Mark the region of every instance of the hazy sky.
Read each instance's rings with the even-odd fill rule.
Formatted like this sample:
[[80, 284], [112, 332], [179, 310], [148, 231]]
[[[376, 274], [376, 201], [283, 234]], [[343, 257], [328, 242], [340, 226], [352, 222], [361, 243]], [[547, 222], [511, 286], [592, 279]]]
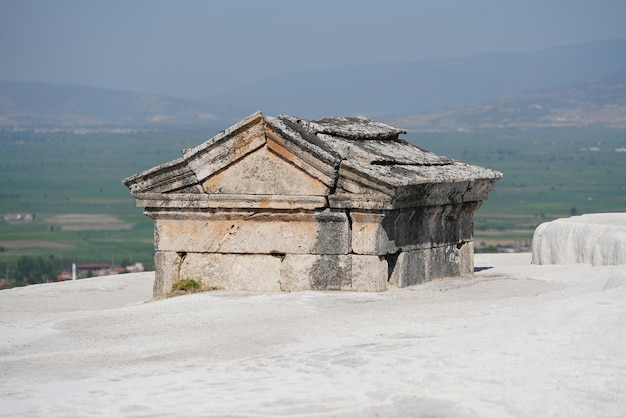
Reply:
[[360, 64], [413, 61], [470, 55], [475, 53], [529, 51], [602, 39], [626, 38], [626, 0], [614, 0], [281, 0], [164, 1], [100, 0], [0, 0], [0, 80], [22, 80], [89, 85], [208, 100], [212, 91], [287, 72]]

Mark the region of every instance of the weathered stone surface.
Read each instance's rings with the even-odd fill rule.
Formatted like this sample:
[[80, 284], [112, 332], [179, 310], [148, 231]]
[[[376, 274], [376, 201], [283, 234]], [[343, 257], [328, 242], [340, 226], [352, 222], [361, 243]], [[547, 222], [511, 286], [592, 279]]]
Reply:
[[340, 157], [331, 151], [322, 147], [316, 137], [300, 130], [294, 125], [280, 119], [268, 117], [268, 125], [265, 132], [268, 139], [268, 149], [293, 164], [302, 169], [328, 186], [333, 187], [336, 181], [337, 173], [337, 168], [340, 162]]
[[382, 226], [382, 222], [388, 214], [387, 212], [380, 212], [351, 210], [349, 214], [351, 222], [351, 233], [352, 251], [357, 254], [364, 254], [377, 255], [381, 254], [394, 253], [398, 250], [393, 241], [393, 237], [389, 236]]
[[198, 209], [255, 209], [292, 210], [296, 211], [304, 209], [313, 210], [328, 207], [325, 196], [261, 195], [206, 194], [172, 193], [168, 194], [150, 193], [139, 193], [135, 195], [137, 199], [137, 206], [146, 208], [145, 214], [155, 219], [163, 215], [169, 217], [175, 208], [184, 218], [188, 214], [195, 214]]
[[469, 275], [473, 269], [473, 216], [501, 174], [497, 172], [432, 154], [398, 138], [403, 130], [362, 117], [332, 118], [308, 121], [290, 116], [269, 117], [257, 112], [198, 146], [183, 151], [183, 157], [123, 180], [146, 214], [154, 219], [157, 277], [155, 296], [162, 296], [170, 291], [172, 282], [183, 276], [202, 279], [207, 285], [233, 290], [334, 290], [383, 291], [390, 283], [402, 287], [441, 277]]
[[315, 121], [310, 121], [297, 118], [287, 115], [282, 115], [278, 118], [285, 121], [290, 121], [300, 126], [305, 130], [312, 134], [326, 134], [347, 139], [388, 140], [397, 139], [399, 134], [406, 133], [406, 131], [389, 125], [374, 121], [362, 116], [350, 117], [333, 117], [325, 118]]
[[473, 242], [467, 242], [459, 244], [415, 250], [399, 252], [395, 261], [391, 268], [392, 271], [390, 277], [389, 282], [399, 287], [405, 287], [429, 281], [435, 279], [449, 277], [463, 277], [472, 276], [474, 267], [473, 258]]
[[136, 174], [122, 181], [129, 189], [133, 195], [140, 193], [166, 193], [178, 191], [184, 189], [197, 187], [197, 193], [201, 190], [198, 184], [198, 180], [193, 171], [189, 168], [186, 160], [180, 158], [167, 163], [163, 164], [141, 173]]
[[281, 256], [250, 254], [187, 253], [182, 257], [178, 278], [183, 279], [188, 278], [202, 281], [206, 285], [214, 288], [235, 291], [280, 291], [280, 276]]
[[351, 268], [352, 286], [351, 290], [355, 291], [378, 292], [386, 290], [389, 275], [388, 264], [385, 258], [381, 256], [359, 255], [351, 255]]
[[343, 290], [377, 292], [386, 290], [388, 283], [400, 287], [404, 287], [439, 278], [471, 275], [473, 270], [473, 251], [469, 242], [460, 247], [456, 245], [401, 252], [394, 256], [361, 255], [259, 254], [189, 253], [165, 251], [157, 251], [155, 259], [159, 266], [154, 292], [155, 297], [163, 297], [171, 292], [173, 283], [181, 279], [201, 280], [205, 285], [224, 290], [277, 291], [327, 290]]
[[159, 251], [156, 256], [163, 274], [156, 277], [154, 293], [158, 297], [167, 296], [172, 290], [172, 285], [180, 279], [188, 279], [201, 280], [205, 285], [218, 289], [237, 291], [245, 290], [256, 291], [344, 290], [375, 292], [386, 290], [388, 278], [388, 265], [385, 257], [360, 255], [262, 254], [184, 253], [179, 252]]
[[[471, 241], [460, 243], [459, 254], [459, 276], [464, 277], [471, 277], [474, 273], [474, 243], [475, 242]], [[459, 245], [457, 243], [457, 248]]]
[[191, 214], [182, 218], [158, 216], [155, 223], [155, 248], [159, 251], [258, 254], [282, 253], [303, 254], [348, 254], [350, 250], [350, 235], [348, 219], [344, 212], [326, 210], [311, 212], [230, 211], [217, 211], [206, 213]]
[[382, 257], [358, 255], [353, 254], [347, 255], [297, 255], [287, 254], [284, 259], [281, 269], [281, 289], [286, 291], [309, 290], [346, 290], [376, 292], [386, 290], [388, 275], [387, 261]]
[[539, 225], [535, 231], [532, 244], [533, 264], [570, 264], [583, 263], [595, 265], [626, 265], [626, 213], [598, 213], [559, 219]]
[[317, 255], [295, 254], [288, 254], [284, 257], [281, 269], [281, 290], [287, 291], [306, 290], [352, 290], [352, 255]]
[[298, 291], [311, 290], [312, 286], [311, 273], [314, 262], [320, 259], [320, 256], [314, 255], [298, 254], [300, 255], [286, 254], [282, 260], [280, 274], [280, 289], [283, 291]]
[[461, 270], [461, 266], [468, 264], [461, 261], [461, 244], [454, 244], [444, 246], [436, 247], [428, 249], [429, 253], [428, 271], [429, 275], [428, 280], [439, 278], [448, 277], [467, 276]]
[[430, 254], [430, 249], [424, 249], [402, 252], [397, 254], [393, 263], [390, 267], [391, 271], [389, 282], [398, 287], [404, 287], [421, 283], [431, 279], [429, 272]]
[[466, 202], [461, 204], [438, 206], [421, 206], [413, 208], [405, 208], [396, 210], [374, 211], [351, 210], [349, 214], [352, 225], [352, 251], [358, 254], [376, 254], [381, 255], [418, 249], [436, 247], [448, 243], [457, 243], [473, 241], [473, 215], [478, 206], [478, 202]]
[[196, 147], [184, 150], [183, 155], [189, 166], [199, 180], [202, 181], [232, 164], [252, 152], [265, 145], [266, 141], [265, 134], [265, 121], [261, 112], [257, 112], [237, 124], [200, 145]]
[[313, 258], [309, 274], [309, 278], [311, 285], [311, 289], [316, 290], [351, 290], [351, 256], [327, 255], [320, 255]]
[[[366, 164], [356, 161], [346, 160], [341, 163], [338, 174], [337, 188], [340, 192], [344, 192], [343, 199], [333, 199], [334, 195], [329, 197], [332, 207], [362, 207], [349, 204], [349, 194], [361, 195], [373, 192], [390, 196], [391, 208], [442, 205], [471, 201], [484, 201], [499, 177], [490, 170], [457, 162], [441, 165], [426, 166], [418, 165], [395, 165], [391, 164], [379, 165]], [[363, 209], [386, 209], [389, 207], [363, 207]]]
[[160, 298], [165, 297], [171, 293], [173, 283], [177, 282], [180, 278], [179, 273], [182, 257], [175, 252], [165, 251], [156, 251], [154, 259], [155, 261], [155, 279], [153, 293], [155, 298]]
[[207, 178], [202, 185], [205, 192], [211, 194], [228, 194], [243, 195], [247, 194], [260, 195], [303, 195], [326, 196], [329, 192], [329, 188], [317, 178], [313, 177], [294, 165], [287, 162], [264, 147], [249, 154], [244, 161], [240, 160], [235, 162], [227, 168]]

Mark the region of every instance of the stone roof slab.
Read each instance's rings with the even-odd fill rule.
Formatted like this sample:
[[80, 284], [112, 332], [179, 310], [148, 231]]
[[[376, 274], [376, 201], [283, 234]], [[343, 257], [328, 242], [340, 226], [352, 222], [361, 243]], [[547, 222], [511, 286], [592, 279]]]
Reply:
[[[468, 183], [482, 183], [471, 193], [462, 193], [462, 200], [483, 200], [502, 173], [454, 160], [422, 149], [398, 138], [405, 131], [361, 116], [329, 118], [310, 121], [287, 115], [272, 117], [257, 112], [196, 147], [184, 150], [183, 157], [127, 178], [123, 182], [137, 198], [142, 194], [141, 203], [173, 207], [172, 198], [145, 198], [145, 193], [176, 194], [179, 199], [189, 199], [189, 207], [225, 207], [226, 201], [241, 208], [256, 204], [260, 209], [265, 202], [283, 208], [290, 205], [276, 196], [321, 196], [344, 207], [380, 206], [389, 207], [403, 202], [424, 200], [424, 184], [438, 184], [459, 183], [455, 187], [465, 188]], [[211, 198], [192, 199], [185, 196], [194, 194], [207, 195]], [[451, 203], [459, 199], [457, 194], [450, 193], [446, 196]], [[350, 203], [351, 193], [355, 199]], [[242, 203], [233, 203], [240, 198]], [[298, 203], [302, 207], [310, 204]], [[452, 189], [444, 186], [441, 190]]]

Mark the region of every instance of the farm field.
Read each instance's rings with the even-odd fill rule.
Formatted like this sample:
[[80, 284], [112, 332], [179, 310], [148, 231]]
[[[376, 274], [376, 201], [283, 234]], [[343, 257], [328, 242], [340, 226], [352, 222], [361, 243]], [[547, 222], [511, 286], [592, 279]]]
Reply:
[[[0, 281], [15, 278], [18, 260], [23, 256], [80, 263], [106, 263], [112, 265], [140, 262], [148, 269], [153, 268], [153, 223], [142, 212], [121, 182], [122, 178], [181, 156], [181, 150], [198, 144], [214, 135], [215, 131], [128, 131], [80, 133], [0, 130], [0, 214], [7, 220], [0, 220]], [[626, 130], [545, 130], [442, 133], [411, 133], [404, 136], [409, 142], [442, 155], [499, 170], [505, 174], [476, 216], [475, 239], [477, 247], [494, 251], [501, 247], [528, 247], [535, 227], [541, 222], [574, 214], [626, 210], [626, 191], [623, 187], [626, 171]]]
[[115, 266], [142, 262], [146, 269], [153, 269], [153, 223], [142, 212], [121, 182], [123, 178], [181, 155], [181, 150], [211, 137], [216, 132], [190, 132], [181, 130], [176, 132], [162, 131], [127, 131], [103, 133], [87, 133], [12, 131], [0, 131], [0, 214], [29, 220], [0, 220], [0, 280], [14, 278], [18, 260], [23, 257], [63, 260], [65, 268], [71, 268], [71, 263], [104, 263]]

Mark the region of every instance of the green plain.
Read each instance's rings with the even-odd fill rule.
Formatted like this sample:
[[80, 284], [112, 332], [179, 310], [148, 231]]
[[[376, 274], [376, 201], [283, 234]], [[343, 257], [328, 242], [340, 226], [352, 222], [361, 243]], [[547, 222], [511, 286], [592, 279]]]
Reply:
[[[78, 263], [118, 263], [122, 260], [143, 262], [148, 269], [153, 267], [153, 223], [142, 212], [121, 182], [125, 177], [179, 157], [182, 149], [194, 146], [213, 136], [217, 132], [185, 131], [137, 131], [118, 133], [86, 133], [11, 131], [0, 131], [0, 214], [31, 213], [36, 215], [34, 223], [0, 221], [0, 264], [8, 265], [22, 255], [67, 257]], [[573, 130], [531, 130], [441, 133], [410, 133], [404, 136], [409, 142], [436, 153], [501, 171], [504, 175], [477, 213], [475, 221], [475, 240], [477, 244], [523, 247], [530, 245], [534, 229], [539, 223], [574, 214], [626, 211], [626, 130], [577, 129]], [[50, 221], [51, 217], [63, 214], [110, 215], [130, 225], [129, 229], [107, 230], [66, 230]], [[26, 240], [62, 244], [63, 248], [49, 247], [16, 248], [8, 243]], [[8, 274], [0, 270], [0, 279]]]

